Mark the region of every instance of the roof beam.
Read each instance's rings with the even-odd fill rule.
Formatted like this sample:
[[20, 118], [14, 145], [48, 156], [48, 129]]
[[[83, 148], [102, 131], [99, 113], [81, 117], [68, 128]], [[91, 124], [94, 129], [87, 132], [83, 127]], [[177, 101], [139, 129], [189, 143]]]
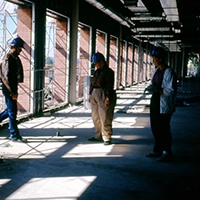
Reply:
[[139, 0], [121, 0], [124, 4], [126, 6], [136, 6], [138, 1]]
[[171, 23], [165, 21], [157, 22], [154, 21], [150, 22], [143, 22], [137, 23], [137, 27], [141, 27], [139, 28], [144, 27], [146, 28], [147, 26], [147, 28], [150, 27], [171, 27]]
[[137, 27], [136, 29], [137, 31], [148, 32], [153, 32], [153, 34], [156, 34], [154, 33], [158, 31], [162, 32], [166, 31], [170, 31], [172, 29], [169, 27]]
[[176, 0], [160, 0], [160, 2], [164, 11], [166, 16], [166, 20], [169, 21], [179, 21], [179, 14], [178, 12]]
[[148, 10], [151, 14], [153, 16], [161, 17], [163, 13], [164, 12], [159, 0], [150, 0], [152, 1], [148, 0], [142, 0], [143, 3]]

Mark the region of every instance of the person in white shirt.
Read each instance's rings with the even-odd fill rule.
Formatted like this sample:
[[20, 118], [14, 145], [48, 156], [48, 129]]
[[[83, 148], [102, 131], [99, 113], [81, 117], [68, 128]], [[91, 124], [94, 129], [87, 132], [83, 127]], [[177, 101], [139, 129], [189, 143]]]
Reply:
[[171, 117], [175, 110], [175, 105], [177, 90], [177, 78], [176, 74], [173, 69], [166, 65], [165, 63], [166, 51], [161, 47], [156, 47], [152, 52], [153, 61], [156, 67], [157, 67], [154, 72], [152, 78], [150, 87], [155, 86], [155, 90], [152, 91], [152, 94], [150, 106], [150, 115], [151, 129], [155, 140], [155, 144], [153, 150], [145, 155], [147, 157], [160, 157], [157, 161], [162, 162], [170, 161], [172, 156], [172, 152], [171, 148], [172, 142], [172, 137], [170, 123]]

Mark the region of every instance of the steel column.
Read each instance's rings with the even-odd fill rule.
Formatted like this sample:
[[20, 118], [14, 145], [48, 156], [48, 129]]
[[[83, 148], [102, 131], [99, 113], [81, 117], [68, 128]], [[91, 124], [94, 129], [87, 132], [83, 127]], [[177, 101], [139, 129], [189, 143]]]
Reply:
[[122, 41], [122, 25], [119, 25], [119, 32], [118, 47], [118, 54], [117, 58], [118, 57], [117, 72], [116, 71], [117, 75], [117, 84], [116, 82], [117, 86], [117, 90], [119, 88], [120, 84], [120, 79], [121, 75], [120, 77], [121, 69], [121, 63], [122, 65], [121, 59], [122, 51], [121, 47]]
[[106, 38], [106, 56], [105, 56], [109, 67], [109, 63], [110, 49], [110, 35], [111, 34], [107, 33]]
[[126, 89], [127, 85], [127, 75], [128, 61], [128, 41], [125, 41], [125, 61], [124, 74], [124, 78], [123, 83], [124, 81], [124, 86]]
[[132, 39], [133, 43], [132, 41], [132, 58], [131, 71], [131, 87], [133, 85], [133, 81], [134, 71], [134, 52], [135, 48], [134, 43], [134, 39]]
[[44, 76], [45, 56], [45, 43], [46, 23], [46, 10], [45, 8], [41, 6], [41, 8], [37, 3], [33, 8], [35, 11], [34, 27], [35, 31], [35, 39], [34, 58], [34, 78], [33, 89], [34, 95], [33, 93], [34, 98], [33, 109], [33, 113], [36, 115], [40, 114], [43, 110], [44, 106]]
[[182, 69], [181, 73], [182, 79], [182, 90], [183, 92], [184, 78], [184, 72], [185, 58], [185, 47], [183, 47], [182, 54]]
[[77, 42], [78, 34], [78, 25], [79, 7], [79, 0], [74, 0], [72, 4], [72, 15], [70, 23], [70, 65], [69, 72], [70, 70], [69, 76], [70, 74], [69, 92], [69, 101], [71, 104], [75, 104], [76, 102], [76, 89], [77, 71], [77, 48], [78, 40]]

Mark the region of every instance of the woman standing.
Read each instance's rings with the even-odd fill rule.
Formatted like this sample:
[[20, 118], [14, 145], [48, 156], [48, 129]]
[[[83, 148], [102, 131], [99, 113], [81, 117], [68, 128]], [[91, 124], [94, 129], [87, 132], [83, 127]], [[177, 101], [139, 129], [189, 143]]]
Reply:
[[165, 64], [166, 51], [161, 47], [156, 47], [152, 52], [153, 61], [156, 67], [157, 67], [154, 72], [151, 81], [152, 83], [149, 88], [156, 88], [151, 92], [153, 93], [151, 98], [150, 109], [150, 116], [151, 128], [155, 141], [155, 143], [153, 151], [146, 154], [146, 157], [160, 157], [157, 161], [163, 162], [171, 160], [172, 153], [171, 148], [172, 140], [172, 136], [170, 128], [170, 123], [171, 117], [175, 109], [175, 104], [177, 89], [177, 80], [176, 75], [173, 69], [169, 67]]
[[109, 145], [113, 143], [111, 143], [112, 129], [112, 123], [114, 111], [114, 108], [116, 104], [116, 95], [114, 89], [113, 91], [114, 83], [114, 71], [110, 68], [108, 66], [105, 60], [105, 57], [100, 53], [95, 53], [93, 56], [93, 63], [96, 67], [97, 68], [94, 74], [93, 78], [91, 82], [89, 95], [89, 100], [88, 100], [91, 104], [93, 122], [96, 130], [95, 131], [95, 136], [88, 140], [91, 141], [98, 142], [103, 140], [104, 141], [104, 145]]

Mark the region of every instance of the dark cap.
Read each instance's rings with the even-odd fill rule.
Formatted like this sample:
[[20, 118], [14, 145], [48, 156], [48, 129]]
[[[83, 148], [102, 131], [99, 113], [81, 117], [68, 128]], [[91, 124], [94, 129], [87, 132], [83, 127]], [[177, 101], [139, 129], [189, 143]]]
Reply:
[[105, 59], [104, 55], [98, 52], [93, 55], [93, 60], [92, 64], [93, 64], [98, 61], [105, 61]]
[[166, 54], [166, 52], [164, 48], [160, 47], [156, 47], [153, 51], [152, 49], [152, 54], [150, 55], [160, 58], [165, 58]]
[[11, 46], [15, 46], [14, 45], [18, 47], [24, 48], [24, 41], [19, 37], [18, 37], [14, 39], [13, 40], [11, 44]]

